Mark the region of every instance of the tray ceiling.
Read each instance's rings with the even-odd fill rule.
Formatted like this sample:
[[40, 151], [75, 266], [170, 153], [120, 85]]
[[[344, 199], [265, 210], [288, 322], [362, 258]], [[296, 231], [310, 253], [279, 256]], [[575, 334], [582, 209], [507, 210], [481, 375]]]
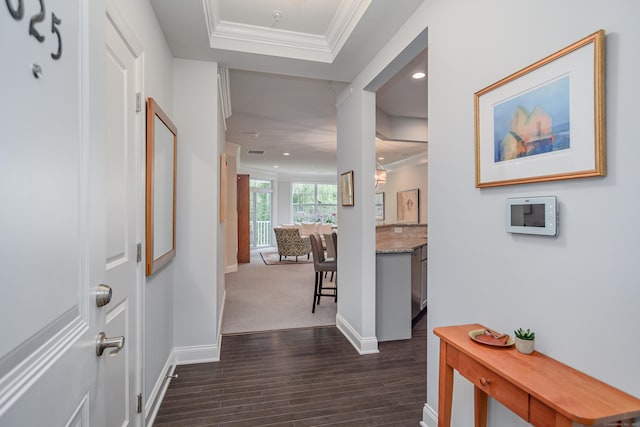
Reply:
[[317, 0], [313, 1], [295, 0], [266, 0], [258, 2], [254, 0], [204, 0], [204, 6], [210, 47], [227, 50], [328, 63], [332, 63], [371, 3], [371, 0]]

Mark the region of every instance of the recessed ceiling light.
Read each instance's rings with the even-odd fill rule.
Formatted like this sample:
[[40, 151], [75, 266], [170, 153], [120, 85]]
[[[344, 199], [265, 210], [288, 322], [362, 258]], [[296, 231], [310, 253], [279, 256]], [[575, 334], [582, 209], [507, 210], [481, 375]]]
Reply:
[[288, 156], [291, 154], [288, 152], [283, 153], [284, 156]]
[[378, 157], [378, 160], [384, 160], [384, 157]]
[[427, 76], [426, 75], [424, 72], [417, 72], [412, 75], [413, 80], [414, 79], [421, 79]]
[[273, 168], [279, 168], [279, 166], [278, 165], [274, 165]]

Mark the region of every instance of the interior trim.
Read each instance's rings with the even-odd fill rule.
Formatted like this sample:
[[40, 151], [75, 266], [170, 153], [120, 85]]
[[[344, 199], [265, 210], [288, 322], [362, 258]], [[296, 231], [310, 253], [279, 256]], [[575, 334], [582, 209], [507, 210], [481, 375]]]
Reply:
[[61, 315], [8, 353], [0, 358], [0, 385], [4, 384], [4, 376], [19, 365], [23, 365], [30, 358], [35, 355], [40, 350], [43, 356], [46, 352], [46, 345], [51, 339], [60, 334], [73, 325], [79, 318], [79, 311], [78, 306], [74, 306]]
[[219, 0], [204, 0], [203, 4], [210, 48], [230, 50], [327, 63], [332, 63], [345, 44], [370, 5], [373, 0], [342, 0], [340, 9], [337, 9], [333, 19], [324, 35], [297, 32], [221, 20]]
[[53, 365], [88, 329], [88, 325], [79, 315], [78, 307], [74, 306], [29, 339], [9, 353], [0, 360], [0, 414], [4, 413], [8, 408], [24, 394], [27, 389]]
[[336, 314], [336, 328], [345, 336], [358, 352], [361, 355], [379, 353], [377, 337], [362, 338], [359, 334], [340, 314]]
[[135, 57], [139, 57], [144, 51], [143, 45], [135, 35], [133, 31], [123, 18], [123, 14], [113, 0], [106, 1], [106, 12], [108, 19], [112, 22], [114, 27], [123, 36], [121, 37]]
[[156, 380], [155, 384], [148, 396], [144, 406], [144, 410], [145, 424], [148, 426], [152, 426], [154, 422], [163, 399], [169, 386], [171, 377], [175, 370], [175, 356], [173, 351], [167, 359], [164, 366], [160, 371], [160, 375]]
[[438, 417], [437, 412], [427, 403], [425, 403], [423, 409], [423, 420], [419, 424], [423, 427], [430, 427], [438, 425]]
[[68, 426], [76, 426], [81, 427], [90, 426], [90, 417], [89, 398], [89, 394], [85, 394], [78, 405], [76, 409], [70, 418], [65, 425]]
[[218, 362], [220, 359], [218, 343], [210, 345], [176, 347], [174, 351], [176, 365], [182, 365], [212, 362]]

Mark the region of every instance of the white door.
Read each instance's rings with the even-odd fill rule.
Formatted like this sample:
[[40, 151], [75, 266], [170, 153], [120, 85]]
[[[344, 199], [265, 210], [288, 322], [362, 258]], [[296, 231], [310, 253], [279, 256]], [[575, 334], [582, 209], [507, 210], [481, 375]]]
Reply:
[[105, 257], [104, 124], [99, 120], [104, 106], [104, 72], [104, 44], [102, 27], [88, 28], [105, 14], [99, 0], [6, 0], [0, 4], [0, 90], [2, 138], [0, 142], [0, 287], [0, 324], [3, 330], [0, 345], [0, 426], [106, 426], [102, 380], [107, 375], [104, 357], [96, 356], [96, 336], [104, 329], [105, 310], [96, 306], [96, 287], [105, 281]]
[[137, 201], [144, 197], [141, 190], [140, 119], [145, 115], [141, 104], [136, 109], [136, 93], [140, 89], [137, 54], [133, 53], [123, 27], [127, 25], [113, 8], [109, 7], [107, 12], [106, 33], [107, 109], [107, 207], [106, 211], [107, 233], [107, 250], [106, 259], [107, 281], [113, 292], [113, 300], [106, 306], [106, 321], [105, 332], [107, 336], [125, 336], [127, 345], [113, 357], [107, 358], [105, 385], [107, 396], [107, 426], [141, 425], [137, 396], [141, 389], [140, 366], [140, 329], [139, 306], [143, 264], [137, 260], [137, 242], [141, 241]]

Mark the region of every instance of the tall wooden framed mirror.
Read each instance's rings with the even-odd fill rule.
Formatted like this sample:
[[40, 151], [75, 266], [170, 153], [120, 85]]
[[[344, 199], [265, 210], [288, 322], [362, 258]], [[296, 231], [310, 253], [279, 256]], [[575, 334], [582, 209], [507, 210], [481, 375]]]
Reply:
[[151, 275], [173, 258], [176, 252], [175, 239], [176, 160], [177, 148], [177, 128], [154, 100], [153, 98], [147, 98], [146, 154], [146, 274]]

